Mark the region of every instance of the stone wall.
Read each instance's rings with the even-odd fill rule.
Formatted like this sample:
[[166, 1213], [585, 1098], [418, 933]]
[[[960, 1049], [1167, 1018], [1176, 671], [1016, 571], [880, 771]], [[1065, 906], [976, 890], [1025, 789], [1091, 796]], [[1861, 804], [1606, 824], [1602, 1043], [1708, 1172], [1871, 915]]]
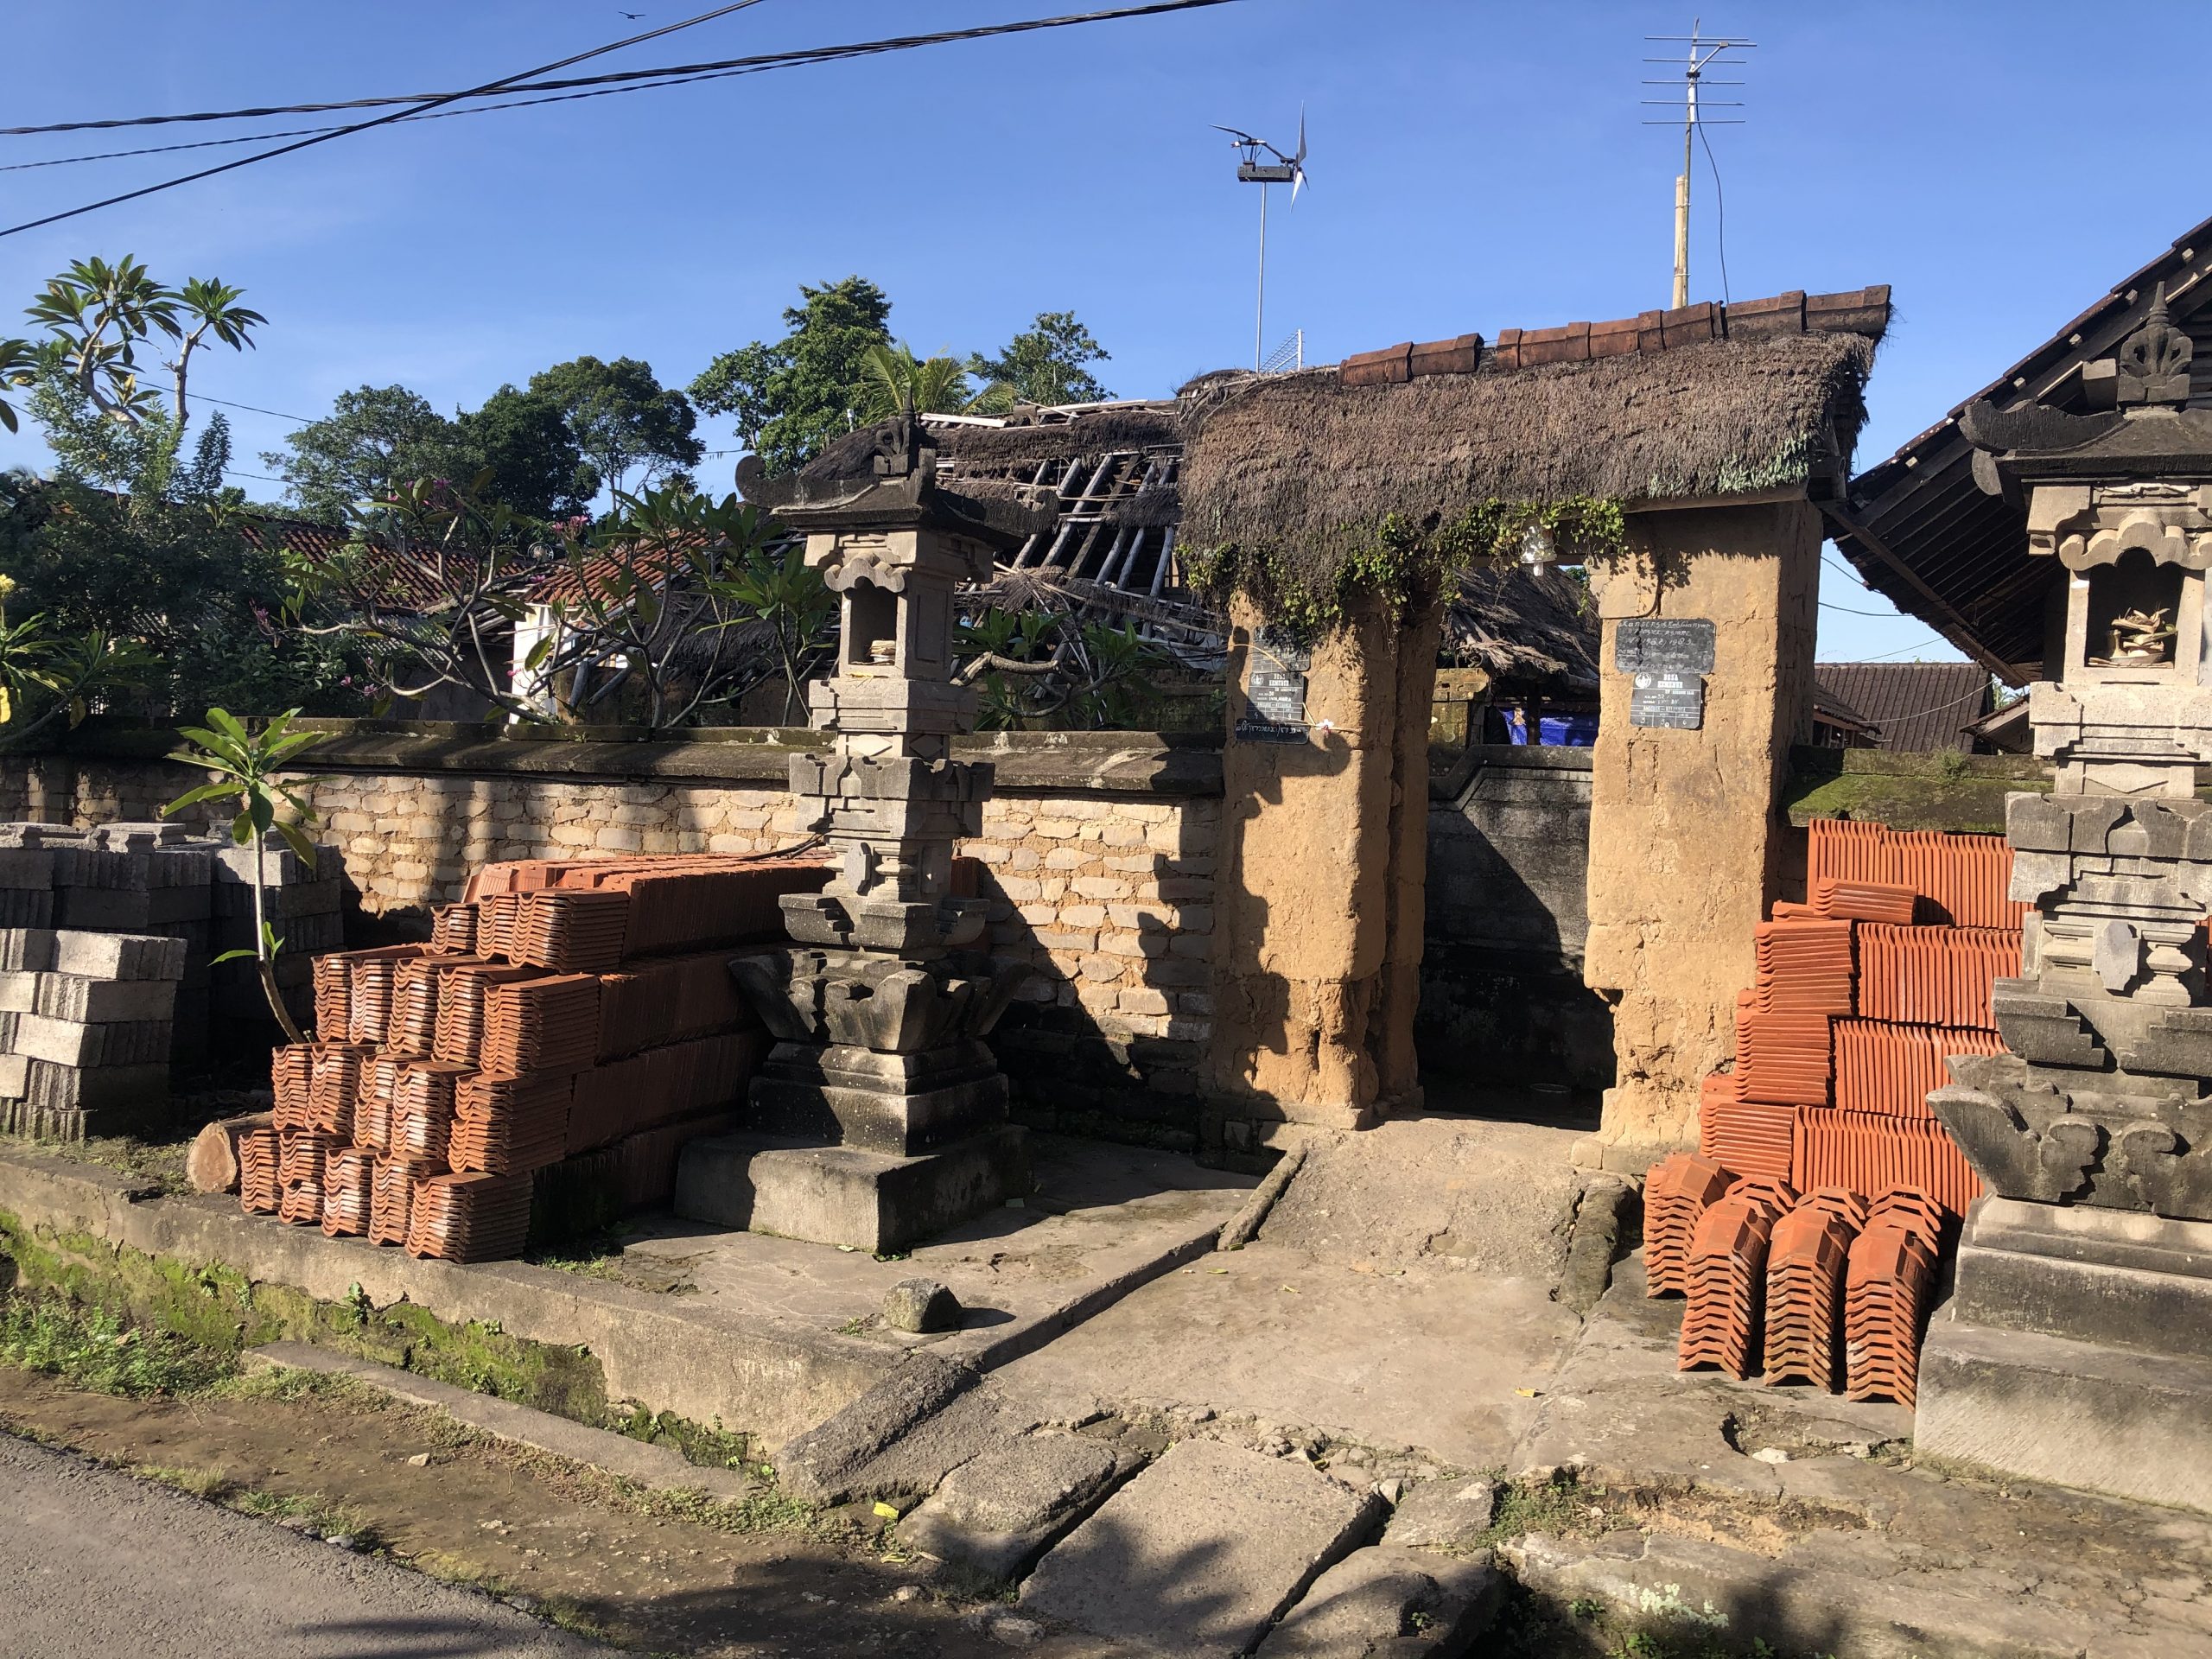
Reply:
[[1468, 1087], [1531, 1085], [1596, 1090], [1613, 1082], [1611, 1017], [1602, 998], [1582, 984], [1592, 759], [1589, 749], [1478, 745], [1430, 788], [1426, 950], [1418, 1033], [1426, 1081]]
[[[979, 836], [959, 848], [982, 865], [982, 894], [993, 900], [993, 950], [1031, 960], [1039, 973], [997, 1039], [1023, 1121], [1188, 1147], [1196, 1143], [1198, 1058], [1211, 1033], [1214, 874], [1220, 819], [1219, 753], [1200, 740], [1123, 734], [1026, 734], [961, 741], [961, 758], [993, 760], [999, 779]], [[745, 853], [791, 848], [806, 839], [785, 782], [788, 754], [807, 746], [806, 733], [745, 732], [695, 743], [577, 742], [485, 738], [480, 728], [381, 729], [365, 722], [321, 722], [330, 729], [303, 791], [345, 861], [353, 943], [421, 935], [429, 906], [457, 899], [471, 868], [504, 859], [708, 852]], [[145, 818], [206, 776], [163, 760], [172, 737], [88, 722], [66, 750], [0, 766], [0, 817], [87, 823]]]
[[[1723, 507], [1645, 512], [1631, 519], [1631, 550], [1592, 566], [1591, 584], [1603, 624], [1601, 720], [1593, 760], [1586, 982], [1612, 1006], [1617, 1079], [1605, 1096], [1601, 1130], [1576, 1156], [1639, 1172], [1656, 1155], [1695, 1141], [1700, 1079], [1733, 1050], [1736, 995], [1753, 981], [1755, 929], [1783, 889], [1789, 836], [1784, 810], [1792, 744], [1808, 737], [1821, 521], [1809, 503], [1788, 499]], [[1656, 619], [1711, 621], [1717, 650], [1697, 728], [1631, 725], [1630, 675], [1614, 669], [1616, 640], [1624, 622]]]

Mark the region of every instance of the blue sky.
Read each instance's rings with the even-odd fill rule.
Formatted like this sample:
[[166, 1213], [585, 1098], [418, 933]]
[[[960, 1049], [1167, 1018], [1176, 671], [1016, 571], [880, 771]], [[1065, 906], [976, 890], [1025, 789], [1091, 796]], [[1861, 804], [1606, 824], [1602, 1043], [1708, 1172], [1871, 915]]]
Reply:
[[[401, 381], [449, 410], [577, 353], [639, 356], [680, 385], [720, 350], [774, 334], [798, 283], [863, 273], [892, 295], [893, 329], [923, 352], [996, 346], [1040, 309], [1074, 309], [1114, 353], [1102, 377], [1121, 396], [1162, 395], [1195, 372], [1249, 359], [1256, 204], [1214, 121], [1288, 142], [1306, 106], [1313, 187], [1292, 211], [1274, 194], [1268, 335], [1305, 328], [1310, 361], [1409, 339], [1622, 315], [1666, 302], [1679, 131], [1643, 126], [1644, 35], [1686, 33], [1690, 6], [1414, 0], [1245, 0], [1217, 9], [376, 131], [0, 242], [0, 326], [51, 272], [85, 253], [137, 254], [166, 280], [219, 275], [270, 318], [257, 350], [195, 370], [195, 390], [290, 414], [321, 415], [341, 389]], [[1738, 297], [1891, 283], [1897, 317], [1875, 372], [1862, 467], [1929, 423], [2207, 213], [2203, 124], [2133, 102], [2160, 63], [2200, 61], [2212, 10], [2185, 0], [2138, 0], [2094, 35], [2080, 3], [1738, 4], [1704, 21], [1759, 41], [1744, 69], [1746, 125], [1712, 130], [1726, 197], [1727, 287]], [[459, 88], [704, 10], [702, 0], [623, 0], [633, 24], [608, 0], [378, 0], [373, 5], [103, 0], [99, 49], [87, 59], [81, 13], [17, 4], [8, 23], [14, 63], [58, 67], [10, 77], [10, 124]], [[592, 65], [635, 68], [1047, 14], [1080, 0], [766, 0], [748, 10]], [[8, 224], [159, 179], [244, 148], [0, 174]], [[1830, 553], [1820, 631], [1823, 658], [1955, 654], [1847, 576]], [[293, 121], [0, 140], [0, 163], [305, 124]], [[1721, 297], [1712, 178], [1699, 156], [1693, 297]], [[242, 472], [289, 429], [286, 421], [232, 410]], [[35, 439], [0, 435], [0, 464], [40, 462]], [[702, 483], [728, 488], [727, 455], [702, 468]]]

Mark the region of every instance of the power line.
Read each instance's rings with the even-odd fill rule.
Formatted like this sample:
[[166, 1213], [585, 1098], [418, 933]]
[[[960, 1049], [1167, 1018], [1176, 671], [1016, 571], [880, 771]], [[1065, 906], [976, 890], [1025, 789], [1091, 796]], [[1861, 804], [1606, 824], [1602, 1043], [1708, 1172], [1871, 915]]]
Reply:
[[[243, 404], [192, 391], [188, 389], [184, 394], [188, 400], [196, 403], [208, 403], [269, 416], [302, 424], [308, 424], [321, 417], [307, 417]], [[149, 382], [141, 382], [143, 389], [160, 392], [175, 393], [175, 386]]]
[[1702, 124], [1697, 124], [1696, 130], [1699, 139], [1705, 150], [1714, 187], [1718, 261], [1723, 283], [1724, 304], [1732, 302], [1726, 257], [1725, 201], [1718, 167]]
[[[1100, 22], [1141, 17], [1234, 3], [1230, 0], [1157, 0], [1148, 3], [933, 33], [785, 51], [721, 60], [553, 80], [512, 77], [493, 86], [505, 94], [563, 91], [577, 87], [652, 90], [619, 85], [648, 81], [677, 85], [766, 69], [831, 61], [938, 44], [976, 40]], [[0, 137], [315, 113], [416, 103], [447, 102], [488, 94], [490, 88], [473, 92], [366, 98], [358, 99], [0, 128]], [[29, 165], [59, 165], [69, 161], [111, 158], [102, 155]], [[111, 153], [117, 156], [162, 152], [145, 150]], [[528, 103], [516, 102], [486, 107], [528, 107]], [[344, 129], [301, 129], [308, 133]], [[450, 114], [477, 113], [482, 111], [455, 111]], [[398, 119], [425, 118], [408, 113]], [[296, 136], [264, 133], [259, 137]], [[230, 138], [213, 143], [251, 142]]]
[[[393, 113], [347, 125], [293, 143], [2, 229], [0, 238], [13, 235], [271, 159], [353, 133], [385, 125], [404, 118]], [[487, 95], [521, 81], [735, 13], [759, 3], [760, 0], [733, 0], [728, 3], [680, 22], [658, 28], [534, 68], [505, 76], [465, 91], [439, 95], [416, 103], [412, 112], [419, 114], [443, 104]]]

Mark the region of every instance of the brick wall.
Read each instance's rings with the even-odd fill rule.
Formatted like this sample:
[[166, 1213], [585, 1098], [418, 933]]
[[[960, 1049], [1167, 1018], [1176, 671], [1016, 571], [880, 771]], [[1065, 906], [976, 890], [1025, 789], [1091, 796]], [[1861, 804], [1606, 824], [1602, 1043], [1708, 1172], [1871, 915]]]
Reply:
[[[1030, 960], [1039, 976], [1001, 1026], [996, 1045], [1015, 1087], [1018, 1116], [1030, 1123], [1188, 1147], [1196, 1141], [1198, 1054], [1211, 1032], [1213, 882], [1220, 814], [1218, 752], [1187, 740], [1127, 734], [1018, 734], [963, 743], [963, 758], [989, 758], [999, 769], [998, 791], [984, 810], [983, 833], [959, 849], [982, 863], [995, 951]], [[302, 790], [345, 861], [355, 942], [381, 941], [427, 930], [427, 906], [456, 898], [470, 868], [493, 860], [643, 853], [749, 852], [790, 847], [804, 838], [784, 781], [788, 754], [806, 743], [804, 733], [683, 744], [553, 742], [486, 739], [480, 728], [393, 729], [327, 721], [332, 735], [313, 753], [317, 777]], [[165, 735], [90, 724], [61, 752], [0, 763], [0, 817], [84, 823], [148, 818], [203, 777], [159, 758], [175, 744]]]

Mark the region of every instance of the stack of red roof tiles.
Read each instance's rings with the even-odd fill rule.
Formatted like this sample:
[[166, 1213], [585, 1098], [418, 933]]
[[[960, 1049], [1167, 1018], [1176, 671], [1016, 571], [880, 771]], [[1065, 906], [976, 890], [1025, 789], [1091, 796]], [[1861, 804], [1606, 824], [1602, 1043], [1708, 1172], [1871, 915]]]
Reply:
[[586, 1208], [601, 1219], [669, 1197], [682, 1145], [696, 1135], [726, 1130], [768, 1039], [738, 995], [727, 967], [732, 947], [782, 939], [781, 894], [818, 889], [830, 872], [819, 861], [691, 857], [583, 862], [540, 861], [484, 867], [472, 877], [464, 902], [436, 912], [430, 943], [325, 955], [313, 965], [318, 1039], [272, 1056], [273, 1128], [242, 1138], [240, 1202], [246, 1210], [444, 1260], [481, 1261], [518, 1254], [532, 1231], [534, 1203]]
[[[1990, 1008], [1993, 981], [2018, 974], [2024, 906], [2007, 898], [2011, 854], [2000, 836], [1892, 831], [1877, 823], [1817, 820], [1810, 828], [1807, 904], [1780, 904], [1756, 936], [1756, 983], [1739, 996], [1735, 1062], [1705, 1079], [1700, 1104], [1700, 1158], [1666, 1160], [1647, 1179], [1647, 1276], [1650, 1294], [1688, 1294], [1681, 1363], [1716, 1363], [1738, 1376], [1756, 1370], [1910, 1402], [1920, 1332], [1946, 1225], [1980, 1193], [1980, 1183], [1926, 1104], [1927, 1094], [1948, 1082], [1947, 1056], [2004, 1052]], [[1812, 1194], [1802, 1205], [1783, 1204], [1761, 1235], [1745, 1195], [1794, 1191]], [[1743, 1290], [1752, 1255], [1764, 1262], [1764, 1289]], [[1758, 1349], [1762, 1301], [1766, 1341]]]

